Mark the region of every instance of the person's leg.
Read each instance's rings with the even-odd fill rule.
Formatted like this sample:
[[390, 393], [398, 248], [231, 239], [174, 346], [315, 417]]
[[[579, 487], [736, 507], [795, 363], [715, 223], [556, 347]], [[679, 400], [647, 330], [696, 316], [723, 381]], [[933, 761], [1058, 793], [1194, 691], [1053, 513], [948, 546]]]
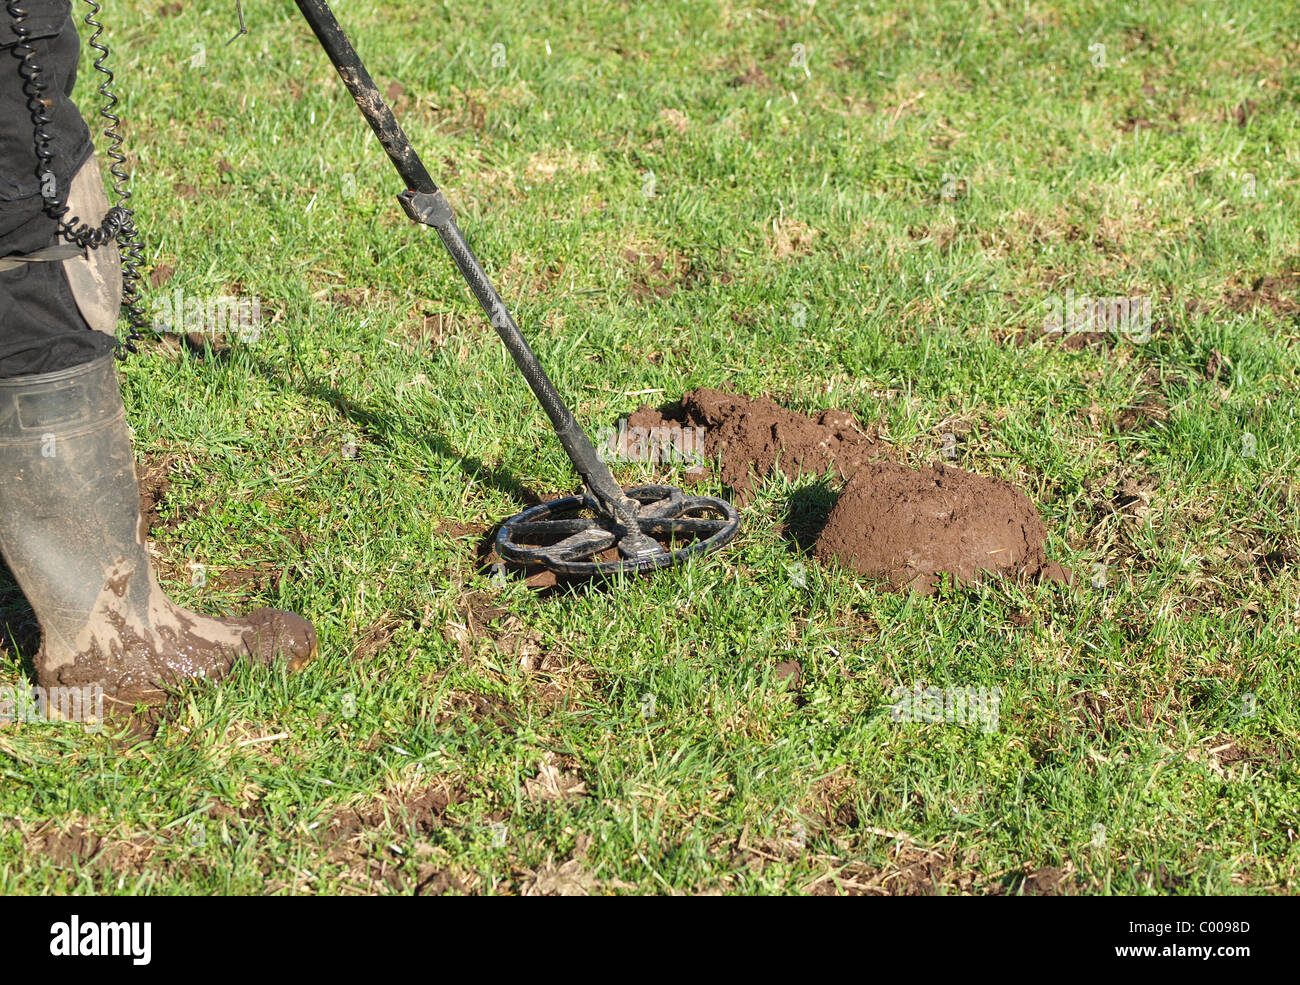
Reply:
[[84, 259], [63, 260], [58, 253], [73, 250], [59, 239], [57, 223], [46, 213], [42, 185], [67, 193], [70, 217], [75, 215], [92, 224], [103, 217], [87, 213], [104, 195], [93, 154], [89, 130], [71, 96], [77, 73], [79, 38], [65, 2], [62, 21], [52, 19], [60, 3], [34, 3], [24, 24], [30, 32], [26, 41], [45, 88], [41, 93], [52, 160], [48, 168], [38, 164], [29, 89], [24, 79], [23, 49], [13, 37], [11, 15], [0, 0], [0, 243], [0, 378], [57, 371], [100, 356], [112, 347], [116, 313], [111, 326], [94, 331], [81, 310], [67, 268], [76, 264], [78, 287], [86, 290], [88, 267], [111, 267], [118, 262], [115, 244], [107, 244]]
[[[221, 677], [242, 660], [267, 664], [279, 658], [295, 670], [316, 655], [316, 636], [310, 624], [294, 614], [263, 609], [238, 619], [214, 619], [181, 609], [164, 595], [151, 568], [132, 454], [112, 347], [121, 294], [120, 262], [114, 247], [101, 247], [85, 258], [62, 260], [56, 223], [46, 214], [40, 194], [31, 121], [14, 52], [0, 47], [0, 350], [0, 553], [38, 616], [43, 641], [35, 662], [39, 684], [45, 687], [102, 687], [109, 705], [148, 700], [189, 677]], [[93, 226], [108, 207], [85, 125], [70, 98], [79, 46], [74, 25], [66, 13], [54, 36], [27, 39], [47, 82], [55, 182], [67, 182], [72, 212]], [[0, 25], [5, 25], [6, 8], [0, 0]]]

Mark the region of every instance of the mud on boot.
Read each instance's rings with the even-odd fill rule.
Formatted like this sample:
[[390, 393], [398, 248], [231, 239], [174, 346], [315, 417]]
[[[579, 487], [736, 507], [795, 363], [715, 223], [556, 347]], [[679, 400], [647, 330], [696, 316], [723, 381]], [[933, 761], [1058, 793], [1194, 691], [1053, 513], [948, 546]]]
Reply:
[[106, 708], [163, 699], [166, 689], [193, 678], [220, 678], [245, 661], [267, 666], [279, 660], [295, 671], [314, 658], [318, 644], [311, 623], [291, 613], [261, 608], [241, 618], [212, 618], [178, 607], [163, 593], [150, 564], [130, 442], [113, 357], [105, 356], [60, 372], [0, 380], [0, 550], [39, 619], [43, 641], [35, 662], [41, 687], [103, 687]]

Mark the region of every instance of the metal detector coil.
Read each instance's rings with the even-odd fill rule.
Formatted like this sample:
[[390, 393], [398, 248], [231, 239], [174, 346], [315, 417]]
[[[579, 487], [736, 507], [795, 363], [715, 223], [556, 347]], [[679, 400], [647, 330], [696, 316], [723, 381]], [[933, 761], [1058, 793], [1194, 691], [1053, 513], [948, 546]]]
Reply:
[[499, 556], [523, 565], [539, 565], [568, 577], [585, 577], [655, 570], [715, 551], [732, 540], [739, 528], [739, 517], [732, 503], [714, 497], [685, 495], [679, 488], [663, 485], [647, 485], [627, 490], [627, 495], [638, 504], [632, 529], [610, 522], [599, 513], [598, 504], [589, 496], [576, 496], [537, 505], [504, 522], [494, 544]]

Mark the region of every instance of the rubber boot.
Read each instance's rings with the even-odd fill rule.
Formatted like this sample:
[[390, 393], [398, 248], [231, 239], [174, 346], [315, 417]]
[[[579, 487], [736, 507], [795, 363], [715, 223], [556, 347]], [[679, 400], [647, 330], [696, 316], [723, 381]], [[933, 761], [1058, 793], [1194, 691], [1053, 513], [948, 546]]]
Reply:
[[103, 687], [105, 709], [161, 700], [168, 689], [190, 678], [220, 678], [244, 660], [266, 665], [278, 660], [297, 670], [316, 655], [316, 635], [310, 624], [296, 614], [261, 608], [243, 618], [209, 618], [174, 605], [160, 589], [149, 558], [130, 441], [113, 357], [109, 355], [62, 371], [0, 380], [0, 551], [39, 619], [43, 641], [34, 664], [41, 687]]

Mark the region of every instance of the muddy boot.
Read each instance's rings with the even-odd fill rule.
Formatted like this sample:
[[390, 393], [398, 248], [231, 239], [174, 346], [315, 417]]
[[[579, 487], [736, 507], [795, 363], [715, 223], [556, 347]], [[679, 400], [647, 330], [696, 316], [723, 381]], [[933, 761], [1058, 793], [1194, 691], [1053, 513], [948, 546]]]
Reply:
[[113, 358], [105, 356], [66, 370], [0, 380], [0, 551], [39, 619], [44, 638], [35, 662], [41, 687], [103, 687], [105, 710], [163, 698], [164, 689], [195, 677], [220, 678], [243, 660], [265, 665], [278, 660], [297, 670], [316, 655], [316, 635], [308, 621], [289, 613], [261, 608], [243, 618], [209, 618], [172, 604], [159, 586], [149, 561], [130, 441]]

